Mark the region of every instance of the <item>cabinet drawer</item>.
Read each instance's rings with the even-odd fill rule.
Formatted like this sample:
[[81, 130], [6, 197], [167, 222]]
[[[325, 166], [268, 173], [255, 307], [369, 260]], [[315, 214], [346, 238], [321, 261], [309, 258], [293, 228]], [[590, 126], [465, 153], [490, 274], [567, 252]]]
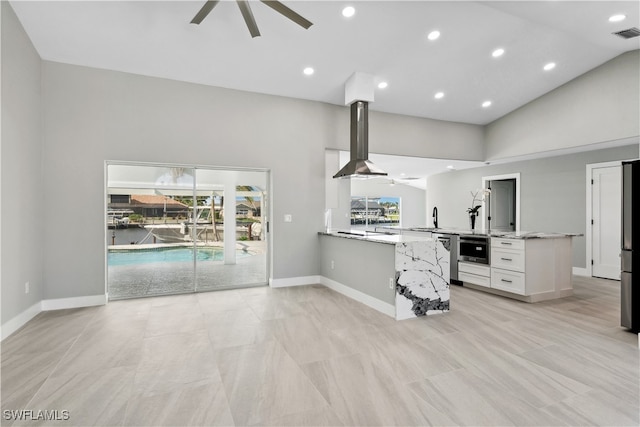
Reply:
[[485, 265], [474, 263], [458, 262], [458, 268], [459, 272], [464, 272], [476, 275], [484, 276], [489, 277], [490, 275], [490, 267], [487, 265]]
[[503, 270], [501, 269], [491, 268], [491, 288], [497, 289], [522, 295], [525, 295], [525, 277], [524, 273]]
[[525, 271], [525, 252], [520, 250], [513, 250], [497, 248], [492, 248], [491, 255], [491, 265], [492, 267], [516, 271], [523, 272]]
[[513, 239], [495, 238], [491, 237], [491, 246], [496, 248], [500, 248], [520, 250], [524, 250], [525, 246], [525, 241], [522, 239]]
[[486, 287], [491, 287], [491, 282], [490, 277], [484, 276], [463, 272], [458, 272], [458, 279], [463, 282], [468, 283], [474, 284]]

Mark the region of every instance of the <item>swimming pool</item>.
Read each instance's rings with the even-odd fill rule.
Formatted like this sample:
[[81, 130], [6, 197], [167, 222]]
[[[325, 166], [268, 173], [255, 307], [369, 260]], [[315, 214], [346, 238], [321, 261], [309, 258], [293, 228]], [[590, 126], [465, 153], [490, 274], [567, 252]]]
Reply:
[[[194, 256], [193, 248], [156, 248], [152, 249], [120, 250], [110, 250], [108, 253], [108, 266], [118, 266], [138, 264], [163, 263], [172, 262], [193, 262]], [[196, 248], [196, 261], [224, 261], [224, 252], [222, 248]], [[243, 250], [237, 250], [236, 257], [241, 258], [251, 256], [251, 254]]]

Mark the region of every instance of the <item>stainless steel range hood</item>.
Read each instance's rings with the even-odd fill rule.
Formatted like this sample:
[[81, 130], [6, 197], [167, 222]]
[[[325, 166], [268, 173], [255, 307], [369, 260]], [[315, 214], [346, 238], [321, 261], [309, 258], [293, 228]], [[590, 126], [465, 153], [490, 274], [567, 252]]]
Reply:
[[368, 160], [368, 102], [364, 101], [356, 101], [351, 104], [350, 144], [350, 161], [332, 178], [341, 178], [360, 177], [364, 178], [378, 176], [387, 176], [387, 173], [382, 170]]

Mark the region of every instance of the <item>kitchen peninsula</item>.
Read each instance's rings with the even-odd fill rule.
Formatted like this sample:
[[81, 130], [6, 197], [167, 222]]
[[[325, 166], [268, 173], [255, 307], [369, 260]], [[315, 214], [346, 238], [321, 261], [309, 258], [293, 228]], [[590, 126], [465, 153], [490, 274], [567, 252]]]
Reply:
[[319, 232], [320, 245], [321, 271], [326, 286], [346, 295], [399, 320], [449, 311], [449, 251], [438, 241], [426, 236], [405, 236], [398, 234], [354, 231]]
[[[320, 241], [321, 275], [326, 286], [368, 305], [399, 320], [419, 316], [450, 311], [449, 286], [453, 279], [467, 287], [531, 303], [570, 296], [573, 292], [572, 279], [572, 237], [581, 235], [576, 233], [477, 231], [457, 229], [417, 227], [402, 228], [392, 227], [379, 227], [374, 231], [335, 231], [318, 233]], [[470, 256], [465, 260], [464, 239], [470, 240], [484, 255], [482, 261]], [[443, 235], [455, 235], [460, 239], [452, 259], [441, 239]], [[450, 269], [451, 263], [457, 263], [457, 269]], [[452, 277], [454, 270], [458, 277]]]
[[[582, 234], [576, 233], [540, 232], [522, 231], [503, 231], [493, 230], [485, 231], [444, 228], [410, 227], [406, 228], [380, 227], [381, 231], [400, 234], [406, 238], [413, 236], [420, 237], [424, 236], [453, 235], [459, 236], [460, 242], [458, 264], [458, 279], [466, 287], [488, 292], [530, 303], [569, 296], [573, 294], [572, 277], [572, 238]], [[470, 257], [465, 258], [463, 243], [465, 237], [480, 243], [484, 238], [484, 259], [480, 261]]]

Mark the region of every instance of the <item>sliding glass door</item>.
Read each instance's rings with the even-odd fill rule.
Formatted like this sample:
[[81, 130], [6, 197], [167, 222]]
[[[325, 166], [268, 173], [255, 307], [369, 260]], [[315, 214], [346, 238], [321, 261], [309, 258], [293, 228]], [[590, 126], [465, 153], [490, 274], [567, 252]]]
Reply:
[[267, 236], [264, 230], [268, 182], [268, 172], [161, 165], [121, 164], [111, 163], [107, 165], [106, 213], [107, 243], [107, 284], [110, 299], [119, 299], [182, 293], [266, 284], [268, 279], [268, 266]]
[[212, 207], [210, 219], [207, 223], [197, 224], [196, 230], [202, 238], [198, 239], [198, 246], [209, 248], [196, 260], [196, 291], [202, 291], [263, 284], [267, 284], [267, 249], [266, 220], [267, 182], [268, 176], [267, 172], [244, 170], [240, 171], [201, 169], [196, 169], [196, 193], [198, 198], [205, 200], [205, 204]]

